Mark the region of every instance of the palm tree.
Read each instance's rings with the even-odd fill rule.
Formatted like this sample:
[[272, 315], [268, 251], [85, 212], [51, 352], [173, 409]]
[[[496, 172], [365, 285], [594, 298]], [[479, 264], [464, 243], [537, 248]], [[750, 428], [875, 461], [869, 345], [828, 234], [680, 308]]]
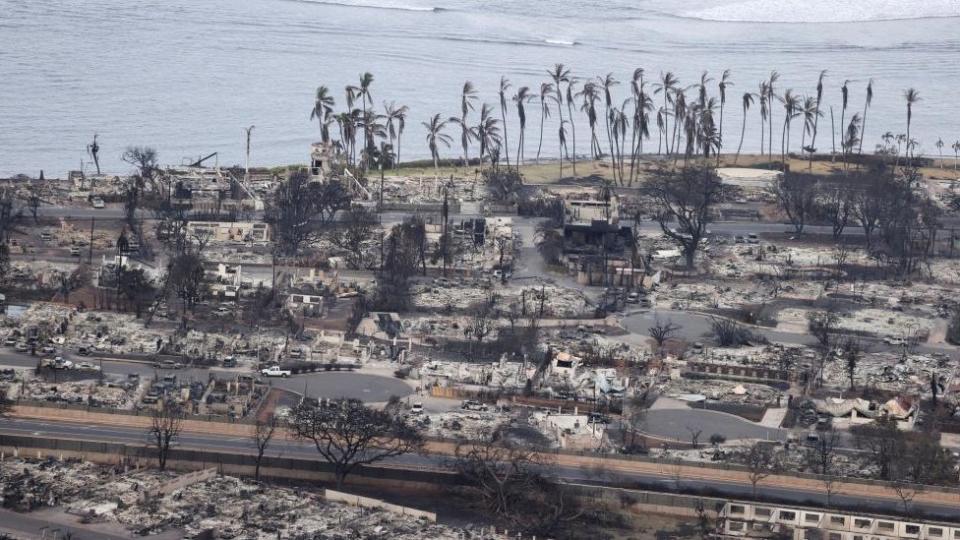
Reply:
[[502, 76], [500, 80], [499, 93], [501, 116], [503, 127], [503, 136], [505, 152], [505, 156], [507, 167], [509, 167], [509, 144], [507, 134], [507, 126], [506, 117], [507, 99], [506, 94], [511, 85], [508, 79]]
[[396, 118], [397, 122], [397, 146], [395, 159], [397, 163], [400, 163], [400, 155], [402, 136], [405, 130], [405, 125], [408, 109], [406, 106], [402, 106], [398, 113]]
[[867, 112], [872, 103], [873, 95], [873, 79], [870, 79], [866, 88], [866, 94], [862, 122], [861, 134], [858, 152], [858, 157], [862, 156], [862, 151], [863, 141], [865, 138], [865, 133], [867, 117]]
[[610, 150], [613, 169], [612, 170], [613, 174], [616, 175], [616, 161], [614, 156], [613, 135], [611, 132], [612, 110], [612, 87], [620, 83], [613, 77], [612, 73], [608, 73], [604, 78], [599, 79], [604, 92], [605, 114], [606, 129], [608, 138], [608, 143]]
[[[564, 67], [563, 64], [554, 64], [553, 69], [546, 72], [553, 81], [553, 88], [556, 93], [554, 99], [557, 103], [557, 116], [560, 120], [560, 133], [564, 133], [563, 106], [563, 90], [562, 83], [570, 83], [570, 70]], [[566, 135], [563, 140], [559, 141], [560, 149], [560, 161], [563, 162], [563, 151], [565, 147], [564, 142], [566, 142]], [[564, 166], [561, 162], [561, 168]]]
[[666, 112], [662, 107], [657, 110], [656, 122], [658, 129], [658, 155], [660, 155], [662, 150], [663, 143], [665, 136], [665, 118]]
[[789, 153], [789, 142], [790, 128], [792, 123], [792, 119], [799, 115], [798, 111], [800, 104], [800, 98], [794, 95], [791, 89], [787, 89], [784, 94], [780, 99], [784, 107], [785, 115], [782, 138], [782, 165], [785, 172], [787, 164], [786, 159]]
[[577, 95], [582, 97], [581, 111], [586, 113], [591, 133], [591, 156], [596, 160], [602, 153], [595, 131], [597, 119], [596, 106], [599, 97], [596, 83], [589, 81], [584, 84], [582, 89]]
[[944, 147], [944, 143], [942, 139], [943, 138], [938, 138], [938, 139], [935, 144], [935, 145], [938, 150], [940, 162], [940, 168], [943, 169], [943, 161], [942, 148]]
[[398, 141], [396, 147], [396, 158], [392, 164], [395, 168], [399, 159], [399, 137], [402, 132], [406, 114], [409, 110], [407, 106], [403, 106], [397, 107], [394, 102], [386, 103], [385, 101], [384, 105], [385, 113], [383, 117], [386, 121], [385, 126], [391, 148], [394, 148], [394, 139]]
[[622, 150], [625, 143], [625, 138], [628, 119], [623, 109], [628, 105], [626, 101], [621, 109], [613, 108], [610, 109], [611, 132], [614, 151], [614, 164], [615, 168], [614, 175], [616, 179], [618, 172], [621, 184], [624, 185], [623, 174], [623, 154]]
[[573, 175], [576, 176], [576, 134], [574, 117], [573, 112], [573, 102], [576, 94], [575, 87], [577, 81], [574, 77], [570, 77], [567, 84], [566, 91], [566, 99], [568, 114], [568, 123], [570, 124], [572, 145], [572, 151], [570, 154], [572, 161]]
[[[372, 138], [370, 134], [370, 128], [367, 124], [368, 116], [368, 103], [371, 108], [373, 104], [370, 90], [373, 80], [373, 75], [368, 72], [364, 72], [360, 77], [360, 83], [358, 91], [358, 98], [360, 96], [363, 112], [365, 140], [368, 144]], [[368, 166], [367, 160], [364, 160], [364, 168], [366, 169]]]
[[476, 91], [471, 81], [466, 81], [463, 86], [461, 96], [461, 114], [460, 118], [452, 117], [448, 120], [460, 126], [461, 130], [461, 145], [463, 150], [464, 166], [468, 168], [469, 164], [468, 148], [471, 138], [475, 138], [474, 131], [467, 121], [467, 117], [470, 111], [474, 110], [474, 106], [473, 102], [477, 99]]
[[[557, 107], [559, 122], [561, 126], [561, 133], [563, 130], [564, 119], [563, 114], [563, 100], [562, 83], [569, 83], [570, 79], [570, 73], [569, 69], [565, 68], [563, 64], [557, 62], [551, 70], [547, 70], [547, 73], [553, 81], [553, 85], [555, 92], [555, 98]], [[563, 161], [563, 141], [560, 144], [560, 160]]]
[[342, 118], [341, 130], [344, 136], [349, 137], [343, 141], [349, 162], [353, 162], [356, 133], [356, 124], [355, 120], [358, 115], [354, 107], [356, 99], [358, 95], [358, 87], [348, 84], [345, 88], [346, 111], [342, 114], [347, 115]]
[[540, 137], [536, 159], [536, 163], [538, 164], [542, 149], [544, 126], [545, 119], [550, 116], [550, 111], [547, 102], [550, 98], [554, 90], [552, 83], [541, 83], [539, 98], [541, 106], [541, 116]]
[[[844, 153], [848, 156], [852, 154], [852, 149], [857, 146], [860, 140], [860, 127], [861, 119], [859, 113], [855, 113], [846, 129], [845, 135], [841, 141]], [[845, 167], [848, 161], [846, 158], [844, 161]]]
[[815, 98], [811, 97], [807, 97], [803, 99], [803, 104], [800, 111], [804, 118], [801, 147], [802, 152], [807, 151], [806, 140], [807, 134], [812, 134], [816, 123], [817, 117], [816, 115], [819, 113]]
[[820, 111], [820, 107], [822, 102], [824, 88], [823, 81], [828, 70], [822, 70], [819, 76], [817, 85], [816, 108], [814, 118], [813, 132], [808, 150], [809, 154], [809, 168], [812, 169], [812, 163], [814, 155], [816, 151], [816, 139], [818, 132], [818, 125], [819, 119], [822, 115]]
[[[841, 129], [841, 146], [843, 150], [845, 137], [842, 131], [844, 129], [845, 121], [845, 112], [848, 106], [849, 94], [848, 84], [851, 82], [849, 80], [845, 80], [841, 88], [842, 104], [840, 125]], [[843, 153], [846, 155], [846, 151], [844, 149]]]
[[480, 145], [480, 168], [483, 169], [484, 157], [488, 152], [489, 149], [499, 146], [500, 139], [499, 135], [498, 120], [493, 117], [493, 108], [489, 105], [485, 103], [481, 107], [480, 120], [475, 129], [476, 138]]
[[[718, 142], [721, 150], [723, 146], [723, 128], [724, 110], [726, 99], [726, 89], [735, 85], [730, 80], [730, 70], [726, 69], [722, 73], [718, 86], [720, 97], [719, 122]], [[717, 155], [717, 166], [719, 166], [720, 160], [720, 153], [718, 150]]]
[[329, 141], [328, 118], [332, 113], [335, 104], [334, 99], [326, 86], [321, 86], [317, 88], [314, 107], [311, 111], [310, 120], [317, 119], [321, 130], [321, 139], [324, 143]]
[[390, 152], [389, 157], [382, 153], [383, 145], [380, 146], [380, 155], [377, 157], [378, 148], [376, 143], [377, 139], [385, 139], [387, 135], [386, 125], [381, 122], [386, 117], [376, 114], [372, 111], [369, 111], [363, 116], [362, 123], [366, 132], [365, 143], [363, 151], [364, 159], [364, 163], [369, 163], [372, 158], [376, 157], [379, 166], [391, 166], [395, 161], [395, 155], [391, 144], [389, 148]]
[[764, 146], [767, 121], [769, 114], [768, 98], [769, 92], [766, 81], [762, 81], [759, 86], [759, 91], [757, 95], [760, 103], [761, 129], [761, 150], [760, 155], [763, 156], [765, 148]]
[[644, 71], [641, 67], [634, 71], [634, 76], [631, 84], [634, 106], [630, 169], [629, 184], [632, 185], [636, 173], [639, 169], [636, 162], [643, 149], [643, 137], [649, 137], [649, 112], [653, 107], [652, 101], [645, 89], [646, 83], [643, 78]]
[[956, 140], [951, 147], [955, 153], [955, 160], [954, 165], [955, 173], [958, 169], [958, 161], [960, 161], [960, 140]]
[[680, 153], [676, 150], [679, 146], [681, 137], [684, 131], [678, 128], [681, 121], [687, 118], [687, 109], [685, 89], [679, 88], [674, 90], [673, 104], [674, 108], [673, 112], [674, 120], [673, 133], [671, 136], [671, 142], [674, 152], [674, 162], [675, 164]]
[[906, 134], [907, 146], [907, 154], [908, 166], [912, 157], [910, 151], [910, 145], [911, 139], [910, 134], [912, 118], [913, 105], [919, 101], [920, 97], [918, 91], [912, 87], [904, 91], [904, 96], [907, 106], [907, 130]]
[[516, 104], [520, 126], [520, 133], [518, 147], [516, 164], [518, 169], [523, 160], [523, 151], [525, 139], [526, 113], [524, 105], [535, 97], [530, 93], [530, 87], [524, 86], [518, 89], [517, 93], [513, 96], [512, 100]]
[[698, 102], [701, 109], [702, 109], [706, 106], [707, 96], [707, 83], [712, 81], [713, 79], [709, 77], [707, 71], [703, 71], [701, 76], [700, 83], [698, 87]]
[[[664, 113], [663, 118], [663, 130], [666, 136], [669, 132], [669, 104], [672, 100], [671, 95], [674, 92], [679, 81], [673, 73], [669, 71], [665, 73], [661, 72], [660, 77], [660, 81], [654, 85], [654, 94], [663, 93], [663, 98], [664, 102], [663, 109]], [[666, 152], [669, 156], [671, 152], [669, 141], [666, 145]]]
[[745, 92], [742, 97], [742, 103], [743, 117], [740, 142], [737, 151], [734, 163], [735, 165], [737, 163], [742, 147], [745, 135], [745, 131], [747, 120], [747, 114], [754, 101], [754, 94], [749, 92]]
[[767, 92], [768, 94], [767, 99], [769, 108], [768, 123], [768, 131], [770, 135], [768, 143], [768, 150], [769, 158], [772, 162], [772, 143], [773, 135], [772, 137], [773, 111], [773, 100], [776, 96], [775, 88], [775, 84], [779, 79], [779, 73], [776, 71], [772, 71], [767, 82]]
[[439, 144], [449, 147], [452, 141], [451, 137], [443, 132], [447, 122], [442, 120], [440, 114], [435, 114], [429, 122], [422, 123], [427, 132], [426, 139], [433, 161], [435, 169], [435, 181], [439, 175], [439, 168], [438, 164], [439, 158]]
[[558, 178], [561, 179], [563, 178], [563, 161], [562, 154], [567, 150], [566, 135], [566, 131], [565, 126], [567, 122], [565, 121], [561, 121], [558, 128], [558, 135], [559, 143], [561, 151], [561, 157], [559, 161], [559, 165], [560, 169]]

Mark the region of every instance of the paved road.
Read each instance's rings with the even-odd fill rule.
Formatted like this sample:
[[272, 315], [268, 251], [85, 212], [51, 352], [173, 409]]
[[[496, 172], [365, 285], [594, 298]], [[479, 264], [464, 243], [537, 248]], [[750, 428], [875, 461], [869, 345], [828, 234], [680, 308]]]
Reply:
[[[307, 374], [294, 375], [288, 378], [264, 379], [270, 384], [302, 395], [306, 389], [306, 395], [313, 398], [336, 398], [341, 397], [359, 399], [365, 402], [377, 403], [387, 401], [390, 396], [404, 397], [412, 393], [413, 389], [409, 384], [391, 377], [352, 372], [320, 372]], [[241, 369], [203, 368], [188, 368], [173, 370], [157, 369], [150, 363], [66, 356], [77, 362], [88, 361], [102, 366], [104, 374], [123, 377], [133, 374], [137, 374], [143, 377], [153, 377], [157, 375], [175, 374], [182, 381], [207, 381], [211, 376], [221, 379], [228, 379], [240, 374], [251, 374], [248, 370]], [[33, 357], [4, 349], [0, 354], [0, 366], [8, 366], [21, 368], [35, 368], [40, 356]]]
[[[666, 467], [662, 473], [612, 471], [609, 467], [603, 469], [561, 465], [552, 469], [557, 477], [570, 481], [603, 484], [627, 482], [669, 492], [683, 486], [713, 489], [722, 496], [737, 497], [750, 495], [750, 485], [731, 482], [675, 477]], [[132, 444], [144, 444], [145, 433], [139, 429], [92, 425], [86, 426], [66, 423], [4, 418], [0, 420], [0, 433], [57, 438], [68, 438]], [[178, 447], [242, 453], [251, 453], [253, 449], [251, 439], [242, 437], [228, 437], [212, 434], [183, 433], [179, 438]], [[761, 483], [758, 487], [758, 495], [804, 504], [813, 501], [824, 501], [823, 491], [806, 491], [791, 487], [768, 486]], [[413, 454], [392, 459], [385, 463], [392, 467], [441, 468], [448, 466], [449, 457], [441, 455], [423, 455]], [[896, 510], [899, 503], [892, 499], [857, 497], [835, 494], [832, 498], [835, 504], [857, 505], [880, 512]], [[275, 456], [316, 458], [315, 448], [296, 441], [276, 440], [266, 454]], [[915, 508], [939, 515], [956, 518], [960, 517], [960, 505], [946, 506], [917, 502]], [[625, 462], [611, 459], [610, 464]]]

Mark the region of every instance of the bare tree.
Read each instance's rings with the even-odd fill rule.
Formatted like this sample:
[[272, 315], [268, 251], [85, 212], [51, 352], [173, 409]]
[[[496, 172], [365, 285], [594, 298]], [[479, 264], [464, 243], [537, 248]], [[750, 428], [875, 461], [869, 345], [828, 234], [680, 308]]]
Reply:
[[499, 256], [498, 268], [500, 272], [501, 284], [506, 286], [507, 280], [507, 269], [505, 265], [505, 256], [507, 251], [513, 244], [513, 238], [506, 236], [500, 236], [496, 238], [495, 243]]
[[914, 483], [900, 479], [894, 481], [891, 487], [901, 501], [903, 512], [909, 514], [912, 503], [916, 496], [923, 491], [924, 487], [923, 485]]
[[834, 240], [838, 240], [849, 223], [853, 212], [854, 200], [854, 196], [850, 188], [845, 184], [837, 186], [832, 186], [826, 189], [820, 189], [821, 194], [819, 198], [820, 204], [820, 212], [830, 221], [832, 228], [832, 233]]
[[4, 417], [11, 411], [13, 404], [12, 400], [8, 399], [6, 388], [0, 388], [0, 418]]
[[699, 429], [688, 426], [686, 426], [686, 430], [689, 432], [691, 439], [691, 444], [695, 450], [699, 448], [699, 438], [703, 431], [702, 429]]
[[342, 227], [329, 237], [332, 243], [338, 247], [348, 252], [349, 256], [348, 262], [351, 268], [361, 270], [366, 269], [367, 263], [365, 256], [373, 240], [377, 221], [376, 216], [364, 206], [354, 206], [346, 213]]
[[663, 346], [665, 342], [678, 332], [681, 328], [680, 326], [675, 324], [669, 319], [665, 322], [658, 317], [655, 317], [654, 325], [648, 328], [648, 332], [650, 336], [655, 342], [656, 346], [659, 348]]
[[779, 467], [779, 457], [776, 453], [772, 445], [768, 443], [757, 442], [750, 447], [744, 457], [744, 463], [747, 468], [748, 474], [748, 478], [752, 487], [752, 495], [755, 500], [757, 494], [757, 484], [765, 478], [776, 471]]
[[485, 183], [493, 200], [498, 202], [505, 203], [515, 202], [523, 185], [523, 176], [515, 169], [511, 169], [508, 167], [503, 169], [487, 169], [482, 172], [482, 176]]
[[203, 295], [205, 288], [205, 272], [202, 258], [197, 254], [188, 252], [176, 256], [169, 262], [168, 275], [169, 284], [183, 303], [183, 309], [182, 313], [185, 323], [187, 310], [193, 310], [195, 304]]
[[136, 215], [140, 200], [140, 190], [134, 182], [126, 187], [124, 195], [124, 209], [126, 221], [132, 232], [136, 232]]
[[496, 316], [495, 309], [498, 298], [496, 295], [492, 294], [480, 303], [480, 305], [475, 307], [474, 314], [471, 318], [469, 325], [464, 328], [465, 337], [476, 339], [478, 346], [494, 330]]
[[337, 489], [342, 489], [345, 478], [359, 467], [382, 461], [389, 458], [417, 451], [421, 448], [423, 440], [420, 434], [401, 417], [393, 415], [385, 411], [372, 408], [355, 399], [333, 401], [326, 406], [312, 406], [305, 403], [295, 409], [291, 424], [294, 435], [299, 439], [313, 442], [320, 456], [333, 466]]
[[759, 336], [744, 326], [730, 319], [716, 317], [711, 319], [711, 331], [718, 345], [722, 347], [737, 347], [757, 342], [765, 342], [763, 336]]
[[257, 452], [255, 460], [255, 479], [259, 482], [261, 466], [265, 453], [273, 438], [279, 423], [277, 419], [272, 413], [265, 417], [257, 416], [252, 434], [252, 438], [256, 448]]
[[26, 197], [26, 204], [30, 211], [35, 224], [38, 223], [38, 215], [39, 209], [42, 203], [38, 189], [31, 184]]
[[863, 348], [859, 340], [851, 338], [845, 340], [841, 346], [842, 355], [844, 363], [845, 370], [847, 374], [849, 383], [849, 389], [852, 390], [855, 388], [855, 377], [858, 364], [863, 351]]
[[787, 216], [798, 234], [802, 233], [809, 216], [814, 211], [817, 194], [817, 177], [811, 175], [786, 172], [779, 176], [773, 187], [773, 192], [777, 199], [781, 209]]
[[[708, 167], [687, 167], [678, 172], [659, 171], [652, 181], [648, 190], [659, 207], [656, 218], [664, 234], [681, 246], [688, 268], [693, 268], [695, 255], [705, 235], [710, 218], [710, 209], [718, 199], [721, 183], [713, 170]], [[676, 229], [670, 226], [676, 222]]]
[[819, 384], [822, 384], [825, 365], [835, 347], [836, 329], [839, 323], [839, 316], [833, 308], [829, 307], [828, 309], [820, 311], [812, 312], [808, 313], [808, 328], [810, 333], [817, 341], [816, 348], [819, 353], [818, 378]]
[[321, 236], [323, 228], [331, 222], [337, 211], [349, 208], [350, 196], [341, 183], [336, 181], [320, 182], [312, 182], [306, 171], [296, 171], [278, 185], [268, 206], [265, 215], [265, 220], [272, 225], [275, 240], [284, 255], [292, 256], [298, 253], [302, 247], [315, 241]]
[[870, 424], [858, 427], [854, 433], [856, 446], [863, 450], [868, 462], [876, 471], [879, 479], [889, 481], [894, 480], [903, 469], [898, 469], [899, 462], [907, 456], [907, 446], [903, 432], [898, 429], [896, 421], [891, 417], [882, 416]]
[[145, 182], [149, 182], [154, 187], [155, 191], [159, 191], [155, 181], [155, 175], [159, 169], [158, 162], [158, 155], [155, 148], [147, 146], [129, 146], [124, 152], [121, 157], [123, 161], [137, 167], [140, 178]]
[[151, 413], [151, 423], [148, 429], [148, 437], [151, 443], [157, 451], [159, 470], [165, 470], [172, 445], [181, 432], [184, 412], [179, 405], [165, 398]]
[[499, 431], [488, 431], [479, 434], [475, 439], [459, 441], [454, 451], [453, 466], [465, 483], [483, 502], [486, 509], [508, 524], [531, 534], [548, 535], [556, 532], [557, 527], [578, 517], [581, 513], [566, 495], [563, 486], [546, 478], [554, 463], [540, 452], [503, 438]]

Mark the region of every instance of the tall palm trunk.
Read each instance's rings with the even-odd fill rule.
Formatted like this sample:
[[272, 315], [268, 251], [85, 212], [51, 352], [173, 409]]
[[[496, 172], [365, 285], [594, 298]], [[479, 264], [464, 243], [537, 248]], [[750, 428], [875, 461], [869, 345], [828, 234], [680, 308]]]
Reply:
[[834, 122], [834, 111], [832, 106], [830, 107], [831, 123], [832, 149], [831, 158], [831, 162], [835, 161], [836, 151], [836, 136], [835, 138], [836, 132]]
[[617, 182], [617, 164], [616, 153], [614, 149], [614, 134], [612, 133], [610, 124], [611, 112], [609, 105], [606, 106], [605, 115], [606, 129], [608, 137], [608, 145], [610, 150], [611, 164], [611, 171], [614, 176], [614, 182]]
[[573, 176], [576, 177], [576, 136], [575, 123], [573, 117], [573, 113], [571, 101], [569, 98], [567, 102], [569, 121], [571, 128], [572, 156], [572, 168]]
[[524, 132], [524, 130], [521, 125], [520, 133], [518, 139], [518, 144], [516, 164], [516, 168], [519, 169], [520, 164], [522, 163], [523, 157]]
[[761, 153], [760, 151], [761, 160], [763, 159], [765, 147], [765, 141], [766, 129], [765, 120], [761, 113]]
[[744, 109], [743, 119], [741, 132], [741, 136], [736, 155], [734, 163], [736, 165], [738, 161], [742, 148], [744, 140], [745, 135], [745, 131], [747, 120], [747, 111], [748, 110]]
[[721, 153], [723, 149], [723, 128], [724, 108], [724, 104], [725, 100], [721, 100], [720, 105], [720, 110], [718, 142], [718, 146], [716, 154], [716, 166], [719, 167], [720, 165], [720, 161]]
[[772, 129], [773, 121], [773, 106], [772, 99], [773, 95], [771, 90], [769, 102], [768, 127], [768, 131], [769, 135], [768, 140], [768, 158], [772, 163], [772, 147], [773, 133]]
[[545, 108], [544, 104], [542, 102], [541, 114], [540, 137], [536, 159], [536, 163], [539, 164], [539, 161], [541, 153], [543, 140], [544, 125], [545, 117], [546, 117]]
[[663, 126], [665, 145], [665, 151], [668, 156], [671, 152], [670, 144], [666, 140], [666, 136], [669, 132], [669, 126], [668, 122], [669, 118], [668, 99], [667, 94], [669, 90], [666, 88], [664, 88], [664, 105]]
[[505, 153], [505, 158], [507, 167], [508, 169], [510, 165], [509, 150], [509, 146], [507, 129], [506, 112], [502, 101], [501, 103], [501, 113], [503, 128], [503, 145]]

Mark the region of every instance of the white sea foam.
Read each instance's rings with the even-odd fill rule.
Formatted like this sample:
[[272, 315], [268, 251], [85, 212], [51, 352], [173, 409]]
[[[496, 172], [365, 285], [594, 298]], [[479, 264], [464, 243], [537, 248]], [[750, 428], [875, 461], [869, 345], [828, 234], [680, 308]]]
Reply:
[[301, 0], [310, 3], [347, 7], [406, 11], [421, 12], [433, 12], [442, 11], [443, 8], [425, 5], [417, 5], [405, 3], [399, 3], [386, 0], [382, 1], [350, 0]]
[[573, 46], [578, 45], [576, 41], [563, 40], [557, 39], [544, 39], [544, 42], [548, 44], [555, 45], [569, 46]]
[[823, 23], [844, 22], [858, 22], [947, 17], [960, 17], [960, 3], [956, 0], [808, 0], [801, 2], [790, 0], [721, 0], [717, 2], [702, 2], [703, 6], [698, 6], [675, 14], [686, 17], [708, 20], [731, 22]]

